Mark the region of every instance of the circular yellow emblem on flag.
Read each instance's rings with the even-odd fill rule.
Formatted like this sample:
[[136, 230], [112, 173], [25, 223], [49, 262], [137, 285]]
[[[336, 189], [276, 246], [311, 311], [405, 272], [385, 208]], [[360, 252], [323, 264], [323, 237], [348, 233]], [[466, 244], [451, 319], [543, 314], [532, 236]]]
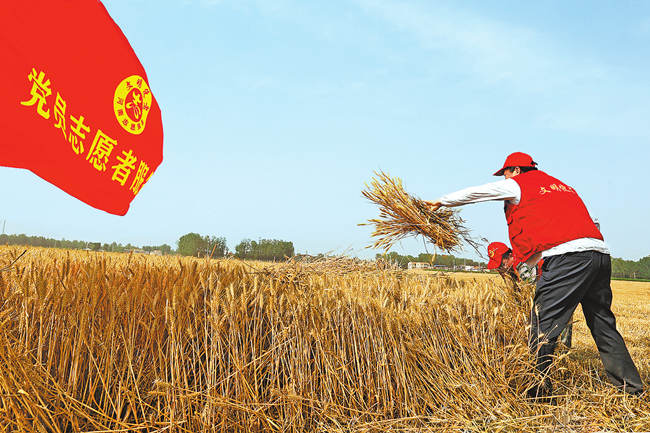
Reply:
[[151, 108], [152, 98], [151, 92], [145, 80], [141, 77], [137, 75], [133, 75], [122, 80], [115, 90], [114, 101], [114, 110], [117, 121], [128, 133], [139, 135], [144, 131], [148, 114]]

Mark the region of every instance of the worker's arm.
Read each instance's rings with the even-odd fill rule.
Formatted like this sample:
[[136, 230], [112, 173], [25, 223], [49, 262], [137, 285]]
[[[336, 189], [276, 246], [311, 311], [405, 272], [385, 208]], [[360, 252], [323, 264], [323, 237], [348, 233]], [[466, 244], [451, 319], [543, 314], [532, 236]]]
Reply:
[[492, 200], [509, 200], [518, 205], [521, 195], [521, 189], [515, 180], [511, 179], [507, 179], [478, 186], [471, 187], [445, 195], [437, 200], [427, 202], [432, 209], [437, 210], [440, 206], [452, 207]]

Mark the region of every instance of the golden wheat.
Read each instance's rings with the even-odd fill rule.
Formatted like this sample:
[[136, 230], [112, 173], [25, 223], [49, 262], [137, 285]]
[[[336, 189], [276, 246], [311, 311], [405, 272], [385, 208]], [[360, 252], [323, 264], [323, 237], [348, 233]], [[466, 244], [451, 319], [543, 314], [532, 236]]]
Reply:
[[[261, 431], [293, 432], [476, 431], [619, 431], [650, 430], [648, 398], [628, 398], [602, 382], [603, 375], [589, 367], [592, 361], [571, 355], [559, 359], [552, 379], [561, 395], [556, 406], [527, 401], [522, 397], [535, 378], [525, 343], [528, 305], [519, 301], [497, 281], [476, 281], [381, 270], [327, 271], [327, 267], [312, 272], [301, 263], [262, 268], [231, 260], [208, 260], [32, 249], [0, 276], [0, 431], [75, 432], [79, 431], [126, 432], [238, 432]], [[3, 247], [0, 268], [8, 264], [23, 250]], [[642, 365], [641, 372], [647, 382], [648, 368]]]

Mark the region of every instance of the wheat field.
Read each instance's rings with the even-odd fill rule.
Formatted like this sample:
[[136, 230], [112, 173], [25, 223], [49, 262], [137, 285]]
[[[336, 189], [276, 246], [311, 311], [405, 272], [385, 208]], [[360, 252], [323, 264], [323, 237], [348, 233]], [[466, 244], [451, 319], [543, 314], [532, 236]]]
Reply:
[[[236, 261], [86, 252], [30, 248], [1, 247], [0, 260], [0, 431], [47, 432], [448, 432], [539, 432], [650, 431], [650, 402], [647, 393], [640, 398], [623, 395], [607, 384], [593, 343], [576, 314], [575, 348], [558, 356], [551, 378], [558, 396], [551, 402], [530, 401], [523, 396], [536, 379], [525, 342], [531, 290], [515, 294], [493, 276], [477, 278], [431, 273], [411, 273], [342, 261], [314, 264], [295, 262], [271, 265]], [[649, 284], [614, 282], [614, 312], [646, 385], [650, 380], [648, 321]]]

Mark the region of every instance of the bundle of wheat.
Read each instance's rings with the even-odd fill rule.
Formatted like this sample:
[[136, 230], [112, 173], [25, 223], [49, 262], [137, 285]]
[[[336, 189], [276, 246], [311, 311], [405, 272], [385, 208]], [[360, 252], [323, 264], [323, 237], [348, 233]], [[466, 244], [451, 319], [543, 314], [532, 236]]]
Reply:
[[479, 244], [470, 235], [469, 231], [464, 225], [464, 221], [459, 215], [457, 211], [445, 208], [434, 211], [425, 201], [411, 195], [404, 190], [401, 179], [391, 177], [382, 171], [375, 173], [376, 177], [371, 180], [370, 185], [366, 184], [366, 190], [362, 191], [363, 196], [380, 207], [380, 217], [358, 225], [374, 225], [375, 229], [371, 236], [378, 238], [371, 247], [383, 249], [387, 251], [398, 241], [411, 236], [421, 236], [442, 250], [450, 252], [459, 248], [464, 241], [478, 251]]

